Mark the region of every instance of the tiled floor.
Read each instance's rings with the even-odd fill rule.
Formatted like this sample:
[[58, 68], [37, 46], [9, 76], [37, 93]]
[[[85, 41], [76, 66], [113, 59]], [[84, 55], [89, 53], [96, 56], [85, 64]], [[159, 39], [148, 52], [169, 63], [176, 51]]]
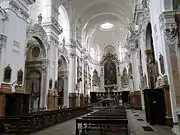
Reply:
[[[169, 127], [156, 125], [155, 126], [151, 126], [150, 125], [146, 123], [144, 113], [143, 111], [135, 110], [127, 110], [127, 113], [129, 124], [130, 135], [171, 135], [171, 129]], [[33, 135], [75, 135], [75, 119], [71, 120], [70, 120], [61, 124], [57, 125], [54, 126], [39, 132], [32, 134]], [[150, 131], [144, 131], [142, 127], [143, 126], [149, 126], [154, 130], [154, 132]], [[136, 120], [139, 118], [144, 120], [145, 121], [140, 121]], [[138, 116], [133, 116], [137, 114]], [[133, 112], [135, 113], [132, 113]]]
[[[136, 110], [127, 110], [127, 113], [129, 125], [130, 135], [172, 135], [171, 128], [170, 128], [166, 126], [155, 125], [151, 126], [146, 122], [144, 111]], [[153, 131], [144, 131], [142, 127], [143, 126], [149, 126], [155, 131], [151, 132]], [[136, 119], [142, 119], [145, 121], [139, 121]], [[140, 116], [135, 116], [135, 115], [139, 115]], [[135, 113], [132, 113], [133, 112]]]

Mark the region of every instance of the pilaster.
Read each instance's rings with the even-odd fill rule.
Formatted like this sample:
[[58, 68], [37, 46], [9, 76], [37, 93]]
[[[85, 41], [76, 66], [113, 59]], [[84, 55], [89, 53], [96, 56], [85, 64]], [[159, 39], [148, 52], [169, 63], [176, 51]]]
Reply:
[[175, 12], [171, 11], [172, 12], [164, 12], [160, 15], [161, 29], [161, 34], [163, 38], [164, 36], [163, 41], [166, 55], [166, 59], [168, 64], [166, 65], [168, 70], [168, 72], [167, 70], [168, 75], [170, 90], [171, 105], [172, 109], [173, 121], [175, 123], [174, 128], [175, 132], [178, 133], [180, 132], [179, 130], [179, 126], [177, 126], [178, 121], [178, 110], [180, 110], [180, 99], [179, 101], [180, 95], [179, 86], [180, 78], [178, 68], [178, 63], [177, 58], [176, 49], [178, 42], [177, 29], [177, 25], [175, 21]]

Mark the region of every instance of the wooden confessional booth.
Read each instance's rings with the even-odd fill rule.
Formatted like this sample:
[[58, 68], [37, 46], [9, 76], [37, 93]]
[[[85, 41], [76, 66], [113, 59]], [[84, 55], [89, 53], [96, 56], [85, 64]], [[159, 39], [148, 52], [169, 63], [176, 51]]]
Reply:
[[4, 96], [4, 105], [3, 103], [4, 116], [27, 116], [29, 112], [29, 94], [19, 93], [9, 93], [7, 94], [1, 93], [1, 96]]
[[165, 105], [165, 100], [164, 91], [161, 89], [146, 89], [144, 90], [143, 90], [145, 105], [145, 112], [147, 123], [148, 121], [151, 125], [156, 124], [165, 124], [165, 116], [166, 114], [165, 110], [166, 112]]

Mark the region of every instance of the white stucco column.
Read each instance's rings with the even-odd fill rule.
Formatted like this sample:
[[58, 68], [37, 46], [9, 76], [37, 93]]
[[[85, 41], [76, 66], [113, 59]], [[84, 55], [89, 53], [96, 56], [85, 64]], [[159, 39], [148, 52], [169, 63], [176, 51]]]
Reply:
[[77, 69], [77, 57], [75, 53], [73, 52], [71, 52], [69, 60], [70, 60], [69, 69], [69, 79], [68, 77], [69, 82], [68, 80], [69, 84], [68, 93], [76, 93], [76, 84], [77, 80], [76, 82], [77, 78], [77, 73], [76, 75]]
[[178, 42], [176, 33], [174, 33], [176, 28], [177, 28], [177, 25], [175, 21], [174, 14], [176, 13], [172, 12], [164, 12], [164, 13], [160, 15], [161, 29], [162, 42], [165, 50], [165, 58], [167, 62], [165, 65], [166, 66], [169, 83], [170, 89], [170, 93], [171, 105], [172, 111], [173, 121], [175, 124], [173, 130], [175, 133], [180, 134], [180, 132], [178, 122], [179, 122], [178, 118], [178, 114], [180, 114], [180, 100], [179, 102], [180, 93], [179, 89], [180, 75], [178, 68], [178, 65], [176, 51], [176, 47]]

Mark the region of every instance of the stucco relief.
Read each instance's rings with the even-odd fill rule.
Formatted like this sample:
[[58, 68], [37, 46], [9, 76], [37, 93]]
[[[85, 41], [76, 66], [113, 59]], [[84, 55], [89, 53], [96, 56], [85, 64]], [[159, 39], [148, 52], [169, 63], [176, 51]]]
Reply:
[[10, 0], [9, 3], [10, 6], [12, 10], [19, 14], [20, 15], [26, 20], [29, 18], [29, 15], [27, 10], [26, 12], [18, 2], [14, 0]]
[[177, 25], [175, 21], [175, 13], [173, 12], [165, 12], [159, 16], [161, 30], [163, 31], [165, 39], [166, 42], [170, 44], [175, 44], [177, 42], [177, 38], [179, 37], [177, 37], [178, 33], [177, 35], [178, 32]]
[[6, 11], [0, 7], [0, 20], [7, 20], [8, 19], [8, 15]]
[[165, 25], [164, 32], [165, 37], [166, 41], [170, 43], [174, 43], [177, 39], [177, 25], [175, 24], [167, 24], [169, 25]]

